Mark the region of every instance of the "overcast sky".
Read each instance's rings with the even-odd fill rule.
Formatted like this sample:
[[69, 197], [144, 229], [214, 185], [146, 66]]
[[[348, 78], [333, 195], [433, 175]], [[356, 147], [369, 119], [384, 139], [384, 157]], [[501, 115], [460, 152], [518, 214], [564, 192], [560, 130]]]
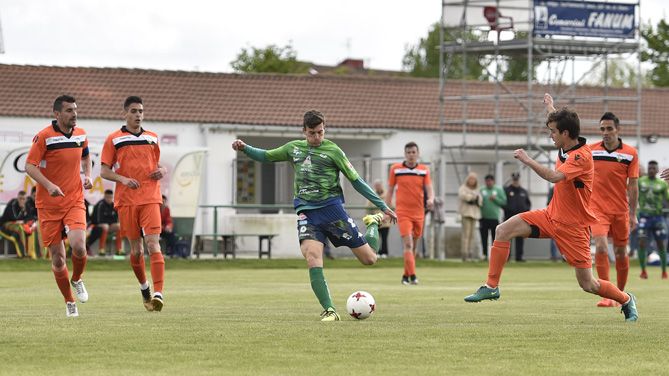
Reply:
[[[440, 19], [441, 0], [340, 0], [336, 1], [304, 0], [194, 0], [186, 1], [164, 0], [0, 0], [0, 18], [4, 39], [5, 54], [0, 55], [0, 63], [44, 65], [147, 68], [231, 72], [230, 63], [243, 48], [293, 44], [299, 59], [326, 65], [335, 65], [346, 57], [363, 58], [370, 68], [400, 70], [406, 46], [417, 42], [426, 35], [429, 26]], [[669, 0], [641, 0], [642, 18], [656, 21], [666, 16]]]

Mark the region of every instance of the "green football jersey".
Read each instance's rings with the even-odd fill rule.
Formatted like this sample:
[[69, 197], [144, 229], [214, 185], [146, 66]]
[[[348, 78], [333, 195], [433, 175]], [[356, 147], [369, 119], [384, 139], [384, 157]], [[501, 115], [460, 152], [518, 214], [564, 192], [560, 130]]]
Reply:
[[639, 191], [639, 213], [646, 215], [661, 215], [663, 207], [664, 200], [669, 200], [669, 184], [663, 180], [659, 178], [650, 179], [648, 176], [643, 176], [638, 179]]
[[294, 140], [278, 148], [266, 151], [265, 158], [271, 162], [288, 161], [294, 168], [295, 173], [294, 184], [294, 197], [300, 201], [311, 203], [318, 203], [336, 197], [343, 197], [343, 191], [340, 184], [339, 176], [340, 172], [352, 182], [360, 177], [342, 150], [333, 142], [326, 139], [317, 147], [309, 146], [306, 140]]

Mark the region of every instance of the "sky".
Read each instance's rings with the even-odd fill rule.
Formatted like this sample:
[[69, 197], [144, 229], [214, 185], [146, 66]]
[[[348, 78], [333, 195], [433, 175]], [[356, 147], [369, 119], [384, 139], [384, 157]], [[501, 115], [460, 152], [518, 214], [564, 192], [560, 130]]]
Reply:
[[[299, 60], [325, 65], [335, 65], [348, 57], [363, 59], [366, 66], [375, 69], [400, 70], [407, 46], [418, 44], [421, 37], [425, 37], [431, 24], [439, 21], [441, 14], [441, 0], [345, 0], [331, 1], [309, 0], [194, 0], [186, 1], [164, 0], [0, 0], [0, 15], [5, 53], [0, 55], [0, 64], [145, 68], [154, 69], [232, 72], [230, 64], [244, 48], [292, 45]], [[655, 23], [667, 14], [668, 0], [641, 0], [641, 19], [650, 19]]]

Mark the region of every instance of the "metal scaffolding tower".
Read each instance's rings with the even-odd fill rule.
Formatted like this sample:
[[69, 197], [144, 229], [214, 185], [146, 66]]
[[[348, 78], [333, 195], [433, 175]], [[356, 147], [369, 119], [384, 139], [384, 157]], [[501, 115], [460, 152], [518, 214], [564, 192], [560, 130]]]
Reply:
[[[446, 163], [467, 160], [471, 153], [494, 153], [494, 161], [500, 161], [500, 153], [522, 147], [531, 151], [537, 156], [545, 155], [548, 163], [553, 162], [548, 157], [549, 146], [544, 127], [545, 111], [540, 101], [545, 89], [552, 94], [558, 105], [578, 105], [600, 106], [602, 113], [608, 111], [611, 104], [636, 105], [636, 118], [622, 119], [627, 131], [634, 128], [638, 146], [640, 142], [641, 104], [641, 79], [637, 80], [636, 95], [619, 95], [611, 91], [607, 68], [611, 59], [635, 57], [637, 76], [641, 78], [639, 15], [639, 1], [620, 0], [617, 4], [633, 8], [635, 20], [632, 32], [618, 37], [605, 36], [557, 35], [540, 31], [546, 21], [545, 8], [585, 2], [529, 0], [442, 0], [442, 13], [440, 35], [440, 94], [441, 112], [440, 117], [442, 158]], [[510, 60], [526, 59], [527, 79], [520, 90], [518, 83], [505, 82], [502, 77], [502, 70]], [[467, 61], [473, 58], [486, 61], [484, 78], [493, 89], [481, 90], [472, 87], [481, 81], [467, 79]], [[604, 86], [599, 89], [600, 94], [583, 93], [579, 85], [604, 65]], [[446, 132], [459, 132], [462, 136], [457, 145], [447, 144], [445, 138]], [[600, 118], [581, 118], [582, 125], [588, 134], [588, 127], [597, 126]], [[470, 142], [472, 132], [489, 134], [488, 142]], [[576, 76], [582, 61], [591, 63], [590, 69]], [[536, 65], [543, 74], [541, 81], [533, 75]], [[484, 107], [491, 116], [477, 116], [482, 111], [472, 111]], [[466, 172], [456, 168], [459, 184]], [[457, 85], [459, 92], [448, 90]], [[456, 63], [460, 63], [460, 69], [453, 69]], [[462, 74], [454, 78], [454, 70]], [[440, 186], [440, 194], [448, 193]], [[571, 71], [570, 77], [565, 77], [565, 72]]]

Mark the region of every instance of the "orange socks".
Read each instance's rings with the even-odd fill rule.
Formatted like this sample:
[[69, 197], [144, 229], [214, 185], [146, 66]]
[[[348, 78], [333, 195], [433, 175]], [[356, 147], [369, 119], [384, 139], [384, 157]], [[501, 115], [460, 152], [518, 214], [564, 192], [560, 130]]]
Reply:
[[162, 253], [158, 252], [150, 255], [150, 264], [151, 274], [153, 282], [154, 288], [154, 292], [161, 293], [163, 289], [164, 269], [165, 264], [164, 259]]
[[137, 256], [131, 253], [130, 260], [131, 266], [136, 277], [139, 283], [142, 284], [146, 283], [147, 281], [145, 270], [145, 263], [143, 255]]
[[626, 285], [629, 269], [629, 256], [625, 255], [621, 257], [616, 256], [616, 260], [615, 265], [617, 273], [617, 287], [623, 292]]
[[609, 281], [610, 279], [609, 275], [610, 265], [607, 253], [599, 252], [595, 252], [595, 264], [597, 272], [598, 277], [603, 280]]
[[87, 256], [85, 253], [83, 257], [78, 257], [73, 251], [72, 256], [73, 272], [72, 276], [72, 280], [74, 281], [78, 281], [81, 279], [81, 275], [83, 274], [87, 261]]
[[408, 277], [416, 274], [415, 267], [415, 256], [413, 252], [411, 251], [405, 251], [404, 254], [404, 275]]
[[492, 245], [489, 257], [489, 265], [488, 278], [486, 283], [489, 287], [494, 288], [498, 286], [502, 271], [510, 253], [510, 241], [505, 241], [495, 240]]
[[621, 304], [625, 304], [629, 298], [628, 294], [623, 292], [610, 282], [600, 279], [598, 281], [600, 284], [600, 288], [597, 294], [602, 297], [610, 299], [615, 301]]
[[69, 272], [66, 264], [59, 270], [55, 270], [52, 265], [52, 270], [58, 287], [62, 294], [64, 298], [65, 302], [74, 302], [75, 300], [72, 294], [72, 292], [69, 277]]

